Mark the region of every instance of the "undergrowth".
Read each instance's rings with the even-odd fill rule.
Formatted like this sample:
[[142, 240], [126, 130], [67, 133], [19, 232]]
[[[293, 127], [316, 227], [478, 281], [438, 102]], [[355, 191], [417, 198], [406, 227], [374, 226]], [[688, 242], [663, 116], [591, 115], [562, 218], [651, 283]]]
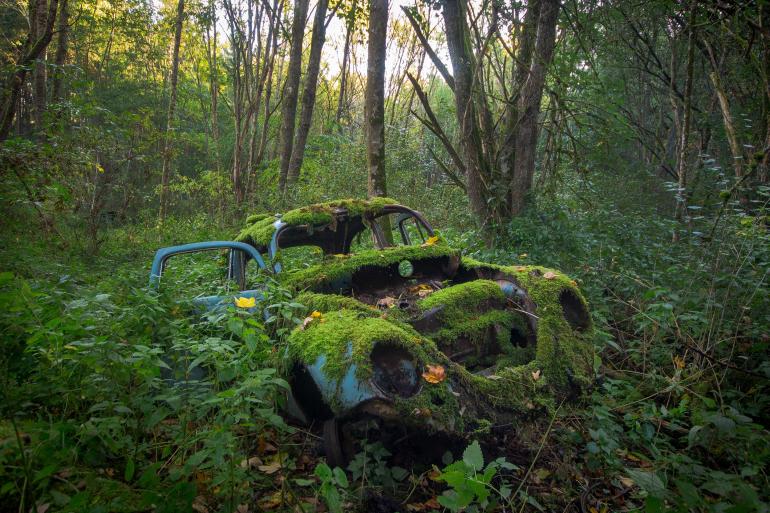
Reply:
[[[4, 226], [0, 286], [0, 408], [0, 511], [243, 511], [266, 510], [298, 511], [367, 509], [387, 495], [396, 511], [537, 511], [768, 511], [769, 414], [770, 240], [767, 230], [766, 190], [752, 211], [731, 203], [711, 235], [717, 206], [707, 206], [684, 229], [646, 205], [616, 197], [601, 209], [570, 196], [543, 203], [506, 227], [490, 250], [478, 233], [439, 226], [442, 236], [466, 254], [490, 263], [552, 266], [574, 278], [587, 297], [598, 334], [595, 343], [602, 365], [586, 408], [557, 408], [556, 415], [509, 427], [496, 446], [472, 444], [425, 468], [393, 465], [394, 456], [371, 440], [346, 470], [330, 468], [319, 458], [317, 434], [288, 425], [280, 414], [283, 398], [282, 340], [306, 310], [288, 292], [263, 277], [269, 294], [269, 315], [265, 317], [232, 307], [207, 316], [189, 314], [194, 307], [169, 287], [159, 293], [145, 287], [152, 251], [160, 246], [197, 240], [233, 238], [236, 228], [211, 226], [205, 218], [169, 219], [163, 227], [148, 223], [128, 224], [104, 231], [99, 258], [49, 232], [41, 242], [30, 241], [22, 229]], [[588, 199], [602, 203], [608, 184], [593, 184]], [[682, 230], [679, 242], [671, 243], [674, 230]]]

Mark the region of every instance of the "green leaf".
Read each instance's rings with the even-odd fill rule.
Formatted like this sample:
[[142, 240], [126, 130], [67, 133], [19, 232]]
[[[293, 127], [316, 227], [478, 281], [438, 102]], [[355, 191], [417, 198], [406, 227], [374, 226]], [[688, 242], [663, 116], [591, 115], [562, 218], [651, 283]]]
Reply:
[[645, 513], [663, 513], [666, 509], [663, 500], [657, 497], [653, 496], [648, 496], [645, 502]]
[[407, 470], [401, 467], [395, 466], [390, 468], [391, 474], [394, 480], [401, 481], [406, 478], [410, 474]]
[[335, 467], [333, 470], [333, 474], [338, 485], [344, 488], [347, 488], [349, 484], [345, 473], [340, 467]]
[[478, 441], [474, 441], [473, 443], [466, 448], [463, 454], [463, 461], [470, 467], [477, 471], [479, 471], [483, 468], [484, 464], [483, 455]]
[[132, 479], [134, 475], [135, 469], [135, 464], [133, 460], [134, 459], [129, 459], [126, 463], [126, 465], [124, 473], [124, 480], [129, 483]]
[[318, 477], [323, 481], [329, 480], [332, 476], [332, 471], [330, 467], [325, 463], [321, 463], [315, 467], [314, 474]]
[[459, 497], [457, 493], [453, 491], [445, 491], [442, 495], [437, 498], [437, 501], [443, 506], [453, 512], [457, 512], [465, 506], [460, 503]]
[[209, 451], [205, 450], [202, 450], [195, 453], [189, 457], [185, 464], [188, 470], [192, 470], [196, 469], [209, 455]]
[[699, 491], [692, 483], [680, 480], [674, 480], [680, 497], [688, 508], [695, 509], [701, 502]]
[[655, 472], [649, 471], [644, 471], [637, 469], [626, 469], [626, 472], [631, 479], [643, 490], [656, 497], [662, 497], [665, 493], [665, 485]]

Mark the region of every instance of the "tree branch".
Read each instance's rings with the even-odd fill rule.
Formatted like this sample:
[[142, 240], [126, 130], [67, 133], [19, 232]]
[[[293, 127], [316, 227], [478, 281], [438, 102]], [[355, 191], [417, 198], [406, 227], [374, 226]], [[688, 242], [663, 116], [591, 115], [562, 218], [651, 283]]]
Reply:
[[402, 9], [413, 28], [419, 40], [428, 56], [429, 56], [449, 87], [454, 91], [455, 87], [454, 79], [445, 65], [434, 51], [410, 9], [402, 5]]
[[432, 132], [436, 135], [445, 147], [453, 162], [464, 175], [466, 171], [465, 166], [458, 153], [441, 127], [429, 103], [427, 96], [415, 78], [408, 71], [406, 74], [412, 84], [413, 88], [419, 99], [428, 118], [428, 120], [423, 119], [412, 110], [411, 113], [424, 125]]

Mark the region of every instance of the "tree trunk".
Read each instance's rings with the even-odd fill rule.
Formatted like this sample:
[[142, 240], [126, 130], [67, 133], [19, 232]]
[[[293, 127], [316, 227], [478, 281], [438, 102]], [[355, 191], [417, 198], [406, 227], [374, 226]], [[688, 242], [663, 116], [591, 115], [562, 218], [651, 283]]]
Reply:
[[328, 5], [328, 0], [318, 0], [315, 17], [308, 65], [303, 92], [299, 125], [288, 170], [287, 181], [288, 188], [293, 187], [299, 177], [304, 156], [306, 142], [309, 134], [316, 97], [316, 92], [322, 51], [325, 39], [326, 21], [326, 16]]
[[[46, 57], [46, 49], [44, 49], [39, 56], [35, 64], [33, 74], [33, 91], [34, 113], [35, 130], [39, 131], [43, 128], [44, 117], [47, 106], [47, 80]], [[35, 17], [33, 23], [33, 30], [36, 38], [45, 33], [47, 22], [47, 0], [36, 0], [37, 6], [35, 10]]]
[[282, 112], [279, 188], [281, 194], [285, 193], [288, 171], [293, 148], [299, 85], [300, 81], [302, 58], [302, 47], [309, 0], [295, 0], [292, 29], [288, 71], [283, 93], [283, 105]]
[[355, 17], [357, 9], [357, 4], [355, 0], [354, 1], [351, 8], [351, 12], [347, 15], [346, 34], [343, 52], [343, 60], [340, 75], [340, 87], [335, 118], [336, 123], [339, 127], [343, 116], [343, 111], [346, 106], [346, 97], [348, 77], [348, 71], [350, 59], [350, 52], [351, 44], [354, 28]]
[[218, 76], [217, 47], [218, 43], [217, 30], [217, 21], [216, 8], [214, 0], [209, 0], [209, 16], [211, 16], [210, 24], [206, 29], [207, 36], [210, 27], [211, 32], [211, 36], [207, 38], [207, 50], [209, 69], [209, 82], [211, 110], [210, 119], [214, 150], [214, 164], [217, 175], [221, 171], [221, 165], [219, 147], [219, 140], [220, 138], [218, 116], [218, 91], [219, 87]]
[[559, 0], [541, 0], [537, 34], [533, 57], [526, 82], [523, 83], [519, 96], [518, 107], [519, 120], [515, 140], [515, 156], [511, 188], [510, 213], [515, 216], [522, 211], [525, 205], [526, 197], [531, 187], [534, 174], [536, 151], [539, 131], [538, 120], [547, 67], [550, 63], [553, 55], [559, 8]]
[[[678, 188], [676, 198], [675, 220], [682, 222], [686, 206], [687, 164], [692, 113], [691, 111], [694, 58], [694, 19], [696, 4], [696, 0], [691, 0], [688, 28], [687, 56], [682, 125], [682, 131], [680, 135], [680, 143], [677, 167]], [[679, 237], [678, 230], [674, 230], [673, 241], [677, 241]]]
[[63, 67], [66, 63], [67, 59], [69, 36], [69, 11], [68, 0], [61, 0], [60, 10], [58, 24], [57, 28], [58, 32], [57, 43], [55, 58], [55, 68], [53, 76], [52, 95], [52, 100], [57, 103], [62, 101], [64, 97], [64, 74]]
[[488, 167], [483, 156], [480, 132], [472, 91], [475, 62], [470, 44], [467, 23], [465, 17], [465, 0], [444, 0], [443, 5], [443, 15], [448, 49], [452, 66], [454, 85], [456, 114], [459, 129], [461, 146], [467, 175], [467, 189], [471, 208], [484, 224], [488, 219], [487, 205], [487, 192], [484, 178]]
[[20, 52], [20, 57], [14, 64], [13, 70], [6, 79], [0, 99], [0, 142], [5, 141], [9, 136], [19, 102], [20, 95], [28, 70], [34, 62], [45, 50], [52, 38], [58, 4], [58, 0], [50, 0], [46, 19], [47, 21], [42, 34], [37, 33], [32, 28], [35, 13], [30, 11], [30, 30]]
[[365, 98], [365, 108], [367, 143], [368, 181], [368, 197], [381, 196], [386, 196], [385, 151], [384, 107], [385, 79], [386, 41], [388, 14], [388, 0], [370, 0], [370, 11], [369, 16], [367, 76]]
[[162, 169], [162, 177], [160, 199], [160, 210], [159, 217], [161, 221], [164, 221], [167, 214], [168, 204], [168, 188], [171, 174], [172, 154], [172, 136], [174, 132], [175, 111], [176, 107], [179, 60], [179, 55], [184, 17], [184, 0], [178, 0], [177, 11], [175, 23], [175, 31], [172, 58], [172, 65], [170, 81], [170, 93], [167, 117], [167, 122], [164, 145]]
[[[506, 107], [503, 121], [505, 129], [499, 157], [499, 165], [505, 180], [509, 182], [509, 187], [513, 184], [514, 169], [516, 158], [516, 139], [519, 121], [518, 102], [514, 101], [515, 95], [521, 91], [526, 81], [531, 66], [533, 49], [536, 41], [539, 16], [542, 3], [541, 0], [530, 0], [527, 4], [523, 19], [523, 24], [516, 40], [518, 44], [517, 60], [512, 74], [513, 80], [512, 92]], [[509, 194], [505, 206], [507, 216], [512, 210], [512, 195]]]

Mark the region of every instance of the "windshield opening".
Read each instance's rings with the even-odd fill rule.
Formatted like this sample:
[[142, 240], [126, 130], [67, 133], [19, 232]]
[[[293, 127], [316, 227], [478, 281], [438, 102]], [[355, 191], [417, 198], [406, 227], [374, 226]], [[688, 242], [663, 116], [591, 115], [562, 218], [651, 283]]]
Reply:
[[[422, 244], [433, 234], [432, 228], [419, 214], [405, 207], [393, 205], [384, 209], [375, 216], [367, 214], [348, 216], [347, 212], [337, 212], [333, 222], [322, 225], [287, 225], [278, 229], [276, 240], [279, 253], [291, 248], [306, 246], [318, 248], [314, 251], [308, 250], [308, 254], [318, 255], [347, 254], [368, 250]], [[303, 253], [294, 251], [298, 256]]]

